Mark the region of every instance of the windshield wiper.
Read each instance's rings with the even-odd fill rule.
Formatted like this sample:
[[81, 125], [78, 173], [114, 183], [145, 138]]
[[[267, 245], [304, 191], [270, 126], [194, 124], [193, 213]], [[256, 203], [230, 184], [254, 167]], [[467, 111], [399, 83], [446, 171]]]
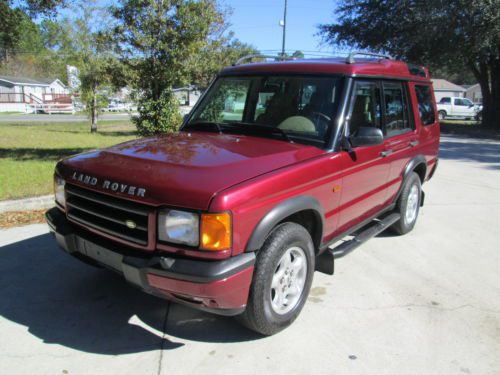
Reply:
[[283, 139], [291, 143], [295, 143], [290, 137], [284, 130], [277, 127], [266, 125], [252, 123], [240, 122], [232, 122], [230, 123], [225, 123], [224, 126], [236, 127], [239, 129], [250, 132], [255, 131], [259, 131], [266, 133], [266, 131], [277, 133], [281, 135]]
[[186, 129], [195, 127], [199, 129], [204, 130], [203, 127], [207, 126], [208, 125], [213, 127], [221, 134], [223, 133], [222, 128], [219, 123], [215, 122], [205, 121], [198, 121], [200, 122], [195, 122], [186, 124], [183, 129], [184, 130], [188, 130]]

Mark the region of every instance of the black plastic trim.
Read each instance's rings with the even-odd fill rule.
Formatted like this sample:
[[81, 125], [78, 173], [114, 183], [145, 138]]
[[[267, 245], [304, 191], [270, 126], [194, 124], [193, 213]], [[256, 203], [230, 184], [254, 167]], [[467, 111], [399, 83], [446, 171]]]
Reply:
[[439, 160], [439, 158], [436, 158], [436, 162], [435, 162], [433, 167], [431, 171], [428, 176], [427, 180], [429, 180], [433, 177], [436, 170], [438, 166]]
[[51, 231], [55, 234], [58, 244], [67, 252], [71, 254], [76, 253], [84, 257], [77, 244], [78, 241], [85, 241], [85, 247], [87, 254], [97, 250], [104, 252], [113, 257], [121, 259], [112, 268], [123, 273], [127, 280], [134, 280], [133, 284], [137, 284], [147, 291], [150, 289], [144, 277], [132, 276], [133, 273], [144, 275], [149, 273], [173, 279], [201, 283], [207, 283], [224, 279], [254, 265], [256, 257], [254, 253], [244, 253], [224, 260], [216, 261], [198, 260], [172, 257], [157, 253], [146, 254], [132, 254], [104, 244], [96, 243], [94, 238], [76, 232], [64, 215], [55, 207], [46, 212], [46, 219]]
[[392, 211], [395, 207], [394, 203], [386, 207], [381, 210], [360, 223], [349, 228], [343, 232], [340, 233], [330, 240], [320, 246], [320, 251], [319, 255], [326, 250], [330, 246], [345, 237], [351, 234], [364, 227], [377, 218], [385, 214], [390, 211]]
[[304, 210], [311, 210], [315, 213], [316, 221], [316, 232], [313, 236], [313, 241], [318, 244], [321, 240], [323, 235], [324, 221], [324, 214], [320, 204], [315, 198], [308, 196], [299, 196], [282, 202], [276, 206], [262, 218], [255, 228], [246, 246], [245, 252], [256, 251], [260, 249], [268, 236], [277, 224], [287, 217]]
[[409, 161], [405, 168], [403, 172], [402, 181], [401, 185], [398, 190], [397, 194], [396, 194], [393, 203], [397, 202], [402, 191], [404, 186], [405, 181], [410, 173], [418, 166], [422, 164], [425, 166], [424, 179], [422, 182], [422, 185], [425, 180], [425, 177], [427, 169], [427, 163], [425, 157], [422, 155], [416, 155], [414, 158]]
[[[414, 158], [409, 161], [404, 170], [403, 175], [403, 181], [418, 165], [423, 164], [425, 167], [425, 171], [427, 171], [427, 162], [424, 156], [422, 155], [416, 155]], [[426, 172], [424, 175], [424, 179], [425, 181], [425, 176]]]

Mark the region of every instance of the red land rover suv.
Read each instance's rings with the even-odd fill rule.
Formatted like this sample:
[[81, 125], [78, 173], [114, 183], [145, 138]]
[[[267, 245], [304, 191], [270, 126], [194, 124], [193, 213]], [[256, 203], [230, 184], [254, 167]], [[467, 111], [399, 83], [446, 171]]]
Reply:
[[[421, 185], [432, 177], [437, 165], [439, 131], [432, 85], [426, 69], [377, 55], [361, 59], [354, 58], [361, 53], [353, 53], [346, 59], [324, 59], [240, 64], [223, 70], [188, 116], [178, 133], [140, 139], [64, 159], [57, 164], [54, 178], [56, 207], [46, 212], [47, 221], [59, 245], [67, 252], [81, 260], [119, 272], [129, 282], [154, 295], [218, 314], [235, 315], [248, 327], [265, 335], [271, 335], [290, 325], [299, 314], [308, 296], [315, 270], [333, 275], [333, 261], [390, 226], [401, 235], [412, 230], [424, 200]], [[336, 247], [331, 246], [348, 235], [353, 237]]]

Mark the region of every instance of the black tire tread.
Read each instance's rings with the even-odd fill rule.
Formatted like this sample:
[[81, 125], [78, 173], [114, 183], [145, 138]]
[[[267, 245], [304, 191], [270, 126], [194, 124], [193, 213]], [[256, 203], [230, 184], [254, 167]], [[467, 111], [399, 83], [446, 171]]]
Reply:
[[[286, 324], [280, 325], [273, 324], [268, 321], [261, 306], [258, 302], [264, 298], [264, 294], [268, 290], [260, 285], [267, 279], [269, 270], [267, 266], [274, 261], [277, 256], [281, 256], [280, 248], [291, 235], [296, 236], [298, 235], [306, 239], [312, 247], [312, 240], [308, 231], [302, 226], [298, 224], [290, 222], [286, 222], [279, 225], [273, 230], [264, 243], [258, 255], [247, 305], [245, 311], [237, 317], [238, 321], [246, 327], [263, 335], [269, 336], [275, 334], [288, 326], [295, 320], [303, 306], [310, 290], [305, 291], [306, 295], [295, 311], [297, 312]], [[309, 289], [312, 281], [312, 275], [310, 275], [305, 287]], [[311, 260], [314, 262], [314, 255]]]
[[403, 188], [401, 193], [398, 199], [396, 207], [396, 212], [400, 212], [401, 218], [397, 222], [392, 225], [392, 229], [400, 235], [404, 235], [412, 230], [418, 218], [418, 212], [417, 217], [413, 223], [409, 226], [405, 223], [404, 216], [404, 207], [406, 206], [406, 202], [408, 198], [411, 186], [415, 183], [417, 183], [421, 192], [421, 181], [419, 175], [415, 172], [411, 172], [409, 176], [405, 179]]

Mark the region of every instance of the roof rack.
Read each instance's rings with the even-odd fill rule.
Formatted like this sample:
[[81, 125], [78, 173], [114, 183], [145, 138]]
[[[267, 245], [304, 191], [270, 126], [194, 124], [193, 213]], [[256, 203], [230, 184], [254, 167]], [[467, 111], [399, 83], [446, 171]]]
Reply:
[[346, 59], [346, 63], [348, 64], [352, 64], [356, 62], [355, 61], [354, 56], [359, 55], [371, 56], [380, 57], [386, 59], [391, 59], [393, 58], [389, 55], [382, 54], [369, 52], [353, 51], [352, 53], [351, 51]]
[[257, 54], [253, 54], [251, 55], [247, 55], [242, 57], [236, 61], [233, 65], [234, 66], [240, 65], [241, 64], [245, 61], [247, 60], [251, 60], [255, 58], [273, 58], [279, 60], [294, 60], [297, 58], [287, 56], [277, 55], [269, 55]]

